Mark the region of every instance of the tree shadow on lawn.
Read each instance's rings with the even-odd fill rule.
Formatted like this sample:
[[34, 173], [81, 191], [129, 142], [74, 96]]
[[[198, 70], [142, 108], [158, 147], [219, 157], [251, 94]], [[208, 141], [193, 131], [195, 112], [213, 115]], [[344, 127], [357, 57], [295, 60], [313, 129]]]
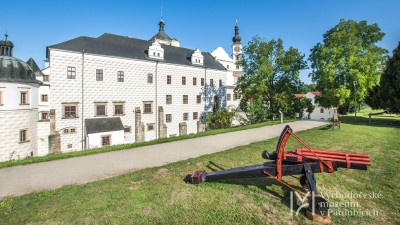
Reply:
[[400, 128], [400, 117], [398, 117], [394, 115], [391, 116], [387, 115], [389, 116], [381, 117], [383, 116], [376, 117], [372, 117], [371, 120], [371, 124], [369, 124], [369, 118], [363, 117], [358, 117], [354, 118], [354, 116], [344, 116], [340, 117], [341, 122], [345, 124], [358, 125], [365, 125], [379, 127], [389, 127]]
[[[291, 209], [290, 198], [290, 190], [274, 180], [274, 179], [266, 177], [261, 177], [259, 178], [252, 178], [234, 179], [215, 181], [212, 183], [221, 183], [229, 185], [239, 185], [244, 187], [251, 192], [255, 194], [259, 194], [259, 192], [250, 187], [256, 187], [272, 195], [278, 199], [280, 199], [280, 202], [290, 209]], [[211, 165], [221, 169], [219, 170], [225, 170], [219, 165], [218, 165], [212, 161], [210, 161], [207, 167], [214, 172], [219, 171], [211, 167]], [[284, 194], [276, 192], [271, 189], [272, 185], [277, 185], [281, 187]], [[184, 178], [184, 182], [190, 183], [191, 173]], [[302, 188], [296, 185], [290, 184], [291, 186], [300, 191], [304, 191]], [[297, 210], [298, 205], [297, 204], [297, 199], [294, 199], [294, 209], [292, 210]], [[300, 214], [307, 218], [305, 209]], [[296, 198], [294, 194], [294, 198]]]

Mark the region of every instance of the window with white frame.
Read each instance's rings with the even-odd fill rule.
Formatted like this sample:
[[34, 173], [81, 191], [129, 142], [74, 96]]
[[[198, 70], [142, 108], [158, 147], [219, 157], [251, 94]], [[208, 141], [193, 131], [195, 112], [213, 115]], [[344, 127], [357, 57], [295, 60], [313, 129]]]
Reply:
[[193, 120], [197, 120], [198, 118], [198, 112], [193, 112]]
[[41, 120], [48, 120], [49, 118], [49, 113], [47, 112], [42, 112], [41, 115]]
[[30, 141], [29, 140], [29, 134], [28, 129], [21, 129], [19, 132], [19, 142], [21, 143]]
[[149, 73], [147, 76], [147, 83], [151, 84], [152, 82], [153, 84], [153, 74]]
[[195, 77], [193, 77], [193, 84], [194, 86], [197, 85], [197, 78]]
[[107, 103], [103, 102], [99, 103], [95, 103], [95, 116], [107, 116]]
[[96, 81], [103, 81], [103, 70], [101, 69], [96, 69]]
[[62, 103], [63, 117], [64, 118], [78, 118], [78, 104], [76, 103]]
[[188, 120], [188, 115], [190, 114], [186, 113], [183, 113], [183, 120], [186, 121]]
[[153, 107], [152, 108], [153, 102], [151, 101], [145, 101], [147, 102], [143, 102], [144, 106], [143, 109], [144, 107], [144, 112], [142, 113], [149, 114], [153, 113], [152, 109]]
[[166, 104], [172, 104], [172, 95], [166, 95]]
[[117, 81], [120, 82], [124, 82], [124, 72], [122, 71], [118, 71], [117, 74]]
[[114, 114], [115, 116], [119, 116], [124, 115], [124, 103], [122, 102], [114, 102]]
[[150, 131], [154, 130], [154, 123], [149, 123], [151, 124], [147, 124], [147, 130]]
[[67, 79], [75, 79], [76, 77], [76, 67], [74, 67], [68, 66], [67, 69]]
[[183, 95], [183, 104], [188, 104], [188, 95]]
[[196, 98], [197, 105], [198, 104], [202, 103], [201, 102], [201, 95], [197, 95]]
[[43, 94], [42, 96], [41, 94], [41, 101], [44, 102], [48, 102], [48, 95], [47, 94]]
[[182, 85], [186, 85], [186, 76], [182, 76]]
[[25, 105], [29, 104], [29, 92], [27, 91], [21, 91], [20, 94], [20, 103], [21, 105]]
[[172, 122], [172, 114], [166, 114], [166, 122]]

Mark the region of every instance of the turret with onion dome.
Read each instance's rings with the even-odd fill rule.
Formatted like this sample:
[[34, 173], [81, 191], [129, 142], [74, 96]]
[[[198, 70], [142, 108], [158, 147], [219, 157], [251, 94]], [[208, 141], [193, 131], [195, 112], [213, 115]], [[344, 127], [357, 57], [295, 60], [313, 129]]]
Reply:
[[236, 20], [235, 30], [235, 34], [233, 38], [232, 37], [232, 41], [235, 43], [239, 43], [237, 44], [241, 43], [241, 36], [239, 34], [239, 29], [237, 21]]
[[5, 34], [5, 40], [0, 40], [0, 82], [8, 82], [31, 83], [41, 83], [36, 78], [35, 74], [32, 69], [28, 64], [21, 60], [13, 57], [13, 49], [14, 45], [8, 38], [8, 34]]
[[157, 40], [158, 42], [162, 44], [169, 45], [173, 46], [180, 47], [180, 43], [177, 39], [173, 38], [170, 37], [165, 31], [165, 23], [162, 17], [161, 18], [159, 22], [159, 32], [152, 37], [149, 41], [153, 42], [153, 43]]

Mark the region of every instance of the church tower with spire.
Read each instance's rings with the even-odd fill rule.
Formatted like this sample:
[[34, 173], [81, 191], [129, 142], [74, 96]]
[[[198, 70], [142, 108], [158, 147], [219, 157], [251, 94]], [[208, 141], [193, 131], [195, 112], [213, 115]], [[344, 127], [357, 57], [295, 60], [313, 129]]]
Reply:
[[173, 38], [170, 37], [165, 31], [165, 23], [163, 17], [161, 17], [159, 23], [159, 32], [152, 37], [149, 41], [155, 42], [157, 40], [159, 43], [173, 46], [178, 47], [180, 47], [180, 43], [177, 39]]
[[242, 47], [241, 38], [239, 34], [239, 29], [237, 20], [236, 19], [236, 24], [234, 30], [234, 36], [232, 39], [233, 43], [232, 44], [232, 54], [234, 65], [235, 65], [233, 69], [234, 75], [235, 77], [235, 72], [240, 72], [240, 74], [242, 70], [241, 66], [236, 65], [236, 62], [240, 60], [241, 60], [242, 51]]

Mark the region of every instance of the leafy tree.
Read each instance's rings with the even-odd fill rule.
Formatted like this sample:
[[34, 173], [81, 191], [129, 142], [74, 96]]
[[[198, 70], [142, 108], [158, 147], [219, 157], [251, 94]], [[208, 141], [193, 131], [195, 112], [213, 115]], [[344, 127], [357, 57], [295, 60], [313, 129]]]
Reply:
[[316, 88], [316, 84], [303, 84], [300, 86], [300, 90], [299, 93], [305, 94], [311, 91], [315, 91], [317, 90]]
[[372, 108], [378, 109], [378, 108], [386, 110], [393, 113], [400, 113], [400, 41], [397, 47], [393, 52], [393, 56], [389, 58], [386, 64], [386, 68], [384, 72], [381, 77], [379, 86], [374, 87], [371, 91], [366, 101]]
[[232, 120], [234, 116], [234, 113], [229, 111], [225, 109], [221, 109], [217, 111], [212, 113], [208, 113], [206, 118], [206, 122], [209, 129], [221, 129], [231, 127]]
[[310, 75], [313, 81], [317, 83], [317, 89], [324, 94], [318, 98], [319, 102], [323, 107], [340, 106], [347, 112], [349, 108], [354, 102], [354, 86], [353, 82], [356, 81], [357, 88], [356, 96], [358, 104], [364, 102], [369, 90], [379, 82], [380, 75], [384, 68], [384, 64], [386, 57], [386, 50], [381, 48], [376, 45], [384, 36], [377, 24], [368, 25], [366, 20], [358, 22], [351, 20], [347, 20], [341, 19], [339, 23], [323, 35], [323, 43], [319, 43], [311, 49], [310, 58], [312, 71]]
[[300, 97], [302, 98], [297, 98], [294, 103], [293, 108], [295, 113], [300, 113], [300, 117], [303, 117], [303, 113], [305, 110], [308, 114], [309, 115], [312, 113], [315, 107], [313, 105], [311, 99], [310, 99], [306, 97]]
[[240, 106], [243, 111], [247, 113], [252, 122], [259, 122], [272, 117], [279, 116], [279, 109], [286, 114], [292, 114], [292, 102], [295, 100], [293, 94], [297, 92], [301, 83], [299, 76], [299, 71], [308, 67], [304, 59], [304, 55], [296, 49], [292, 47], [285, 51], [282, 39], [266, 41], [258, 36], [255, 36], [243, 49], [244, 54], [238, 64], [243, 66], [244, 75], [238, 81], [235, 91], [242, 96]]

